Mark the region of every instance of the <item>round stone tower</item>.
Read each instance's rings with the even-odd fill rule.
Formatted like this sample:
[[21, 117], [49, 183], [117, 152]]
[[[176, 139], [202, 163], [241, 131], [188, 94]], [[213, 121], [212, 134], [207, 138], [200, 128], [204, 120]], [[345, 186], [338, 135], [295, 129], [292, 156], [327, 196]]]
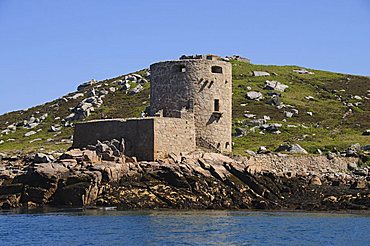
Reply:
[[196, 141], [198, 146], [214, 149], [224, 152], [231, 152], [232, 102], [232, 67], [230, 63], [222, 60], [215, 56], [208, 55], [206, 56], [199, 56], [181, 57], [180, 60], [155, 63], [150, 66], [151, 78], [151, 102], [150, 111], [151, 115], [162, 112], [164, 117], [180, 117], [185, 112], [193, 114], [196, 133]]

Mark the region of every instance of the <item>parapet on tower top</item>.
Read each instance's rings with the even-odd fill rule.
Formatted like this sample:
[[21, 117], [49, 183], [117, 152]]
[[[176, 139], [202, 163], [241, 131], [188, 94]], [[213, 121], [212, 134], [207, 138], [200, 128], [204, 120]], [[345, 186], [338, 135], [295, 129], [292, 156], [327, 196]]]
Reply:
[[178, 59], [183, 60], [193, 59], [202, 60], [221, 60], [223, 59], [219, 56], [211, 54], [206, 54], [208, 55], [183, 55]]
[[183, 55], [178, 59], [181, 60], [208, 60], [215, 61], [219, 60], [224, 61], [229, 61], [233, 60], [240, 61], [248, 63], [252, 62], [251, 61], [250, 59], [239, 55], [234, 55], [230, 56], [222, 57], [212, 54], [208, 54], [204, 55]]

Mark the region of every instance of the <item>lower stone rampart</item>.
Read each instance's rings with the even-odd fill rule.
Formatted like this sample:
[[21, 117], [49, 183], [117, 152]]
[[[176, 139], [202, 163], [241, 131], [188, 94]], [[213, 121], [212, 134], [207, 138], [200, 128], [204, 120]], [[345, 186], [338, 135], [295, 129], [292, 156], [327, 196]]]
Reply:
[[183, 152], [190, 152], [196, 150], [195, 133], [194, 122], [191, 118], [190, 120], [179, 118], [159, 117], [155, 118], [154, 125], [154, 159], [159, 160], [165, 158], [167, 158], [169, 153], [179, 154]]
[[155, 160], [163, 158], [167, 158], [169, 154], [173, 153], [179, 156], [181, 152], [187, 152], [194, 151], [196, 147], [195, 142], [195, 135], [194, 122], [192, 119], [152, 117], [137, 119], [122, 119], [100, 120], [77, 124], [75, 128], [73, 145], [72, 148], [85, 148], [89, 145], [95, 145], [98, 140], [102, 142], [114, 139], [120, 140], [124, 138], [125, 148], [124, 154], [128, 156], [135, 157], [139, 160]]
[[289, 156], [267, 155], [262, 155], [248, 158], [247, 157], [244, 161], [252, 172], [269, 171], [274, 171], [278, 173], [284, 173], [288, 172], [299, 173], [309, 172], [318, 173], [332, 173], [345, 172], [348, 168], [348, 164], [358, 162], [358, 158], [340, 157], [336, 157], [330, 160], [325, 156]]

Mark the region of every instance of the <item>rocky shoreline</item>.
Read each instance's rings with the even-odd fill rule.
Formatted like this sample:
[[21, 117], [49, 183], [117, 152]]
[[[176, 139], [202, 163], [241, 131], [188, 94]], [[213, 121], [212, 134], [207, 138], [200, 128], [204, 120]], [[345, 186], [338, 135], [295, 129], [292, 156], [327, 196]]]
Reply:
[[[370, 206], [370, 177], [367, 169], [356, 169], [354, 173], [347, 170], [341, 171], [328, 169], [315, 171], [303, 169], [280, 172], [273, 170], [264, 170], [264, 165], [255, 165], [263, 158], [232, 158], [215, 153], [207, 153], [199, 151], [181, 156], [172, 155], [167, 159], [154, 162], [138, 161], [134, 158], [123, 156], [120, 151], [120, 143], [118, 141], [109, 143], [99, 143], [84, 150], [74, 149], [62, 154], [57, 158], [40, 154], [18, 158], [3, 156], [0, 161], [0, 208], [5, 209], [25, 207], [60, 206], [77, 207], [100, 206], [107, 207], [114, 206], [120, 209], [247, 209], [320, 211], [335, 210], [368, 210]], [[353, 168], [353, 159], [337, 159], [341, 166], [348, 161], [348, 168]], [[300, 157], [291, 157], [297, 158], [299, 165], [305, 165], [305, 161]], [[272, 155], [267, 155], [266, 160], [279, 160]], [[308, 166], [315, 162], [315, 157], [310, 157]], [[316, 160], [325, 164], [321, 156]], [[293, 163], [294, 159], [288, 158], [286, 162]]]

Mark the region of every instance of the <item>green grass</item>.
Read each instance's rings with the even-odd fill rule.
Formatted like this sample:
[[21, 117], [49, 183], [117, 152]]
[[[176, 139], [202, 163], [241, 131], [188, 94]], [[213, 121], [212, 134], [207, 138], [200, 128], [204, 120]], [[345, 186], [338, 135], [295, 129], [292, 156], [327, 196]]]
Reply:
[[[281, 123], [283, 126], [279, 135], [268, 133], [262, 135], [258, 132], [246, 134], [244, 137], [234, 138], [234, 154], [243, 154], [246, 149], [257, 150], [259, 146], [266, 146], [273, 151], [281, 143], [297, 143], [312, 153], [316, 153], [318, 149], [324, 150], [344, 149], [354, 143], [370, 144], [370, 138], [360, 135], [363, 131], [370, 128], [370, 100], [362, 100], [362, 105], [353, 108], [353, 113], [346, 118], [342, 118], [347, 109], [336, 97], [332, 90], [338, 90], [337, 94], [349, 102], [357, 102], [351, 96], [358, 95], [362, 97], [367, 96], [370, 85], [370, 78], [366, 77], [341, 74], [309, 69], [316, 74], [310, 75], [300, 75], [292, 71], [301, 67], [294, 66], [276, 66], [251, 64], [232, 60], [233, 70], [233, 128], [238, 127], [250, 129], [243, 124], [249, 120], [243, 117], [246, 112], [253, 113], [259, 118], [267, 115], [271, 117], [271, 123]], [[40, 126], [31, 130], [43, 129], [39, 133], [27, 138], [23, 137], [27, 130], [20, 128], [14, 133], [0, 137], [5, 143], [0, 146], [0, 152], [14, 152], [18, 151], [29, 152], [41, 150], [49, 151], [54, 150], [65, 150], [70, 144], [60, 143], [64, 139], [69, 139], [73, 133], [73, 128], [64, 128], [61, 135], [54, 137], [54, 133], [46, 131], [54, 124], [60, 124], [60, 120], [53, 120], [58, 116], [63, 118], [70, 114], [69, 108], [75, 107], [81, 100], [80, 98], [66, 102], [59, 102], [60, 107], [51, 107], [57, 100], [31, 108], [26, 111], [16, 111], [0, 116], [0, 130], [5, 129], [7, 125], [27, 119], [38, 111], [40, 116], [46, 112], [50, 115]], [[104, 104], [84, 121], [105, 118], [122, 118], [139, 117], [141, 112], [149, 105], [150, 84], [144, 84], [144, 91], [135, 95], [129, 96], [121, 90], [108, 94], [104, 100]], [[291, 105], [299, 110], [299, 114], [283, 122], [284, 116], [284, 109], [279, 110], [266, 103], [269, 98], [267, 91], [263, 89], [266, 80], [276, 80], [289, 86], [287, 90], [282, 93], [282, 103]], [[246, 99], [247, 87], [264, 94], [265, 99], [259, 102]], [[100, 82], [103, 88], [107, 89], [112, 86], [112, 82], [118, 79], [122, 79], [124, 75], [106, 80]], [[251, 75], [252, 71], [268, 71], [272, 76], [264, 77], [255, 77]], [[29, 141], [36, 138], [42, 138], [42, 141], [31, 143]], [[306, 100], [304, 96], [312, 96], [316, 99], [310, 101]], [[288, 124], [297, 125], [297, 128], [287, 128]], [[314, 112], [312, 117], [307, 115], [307, 111]], [[6, 141], [10, 138], [17, 139], [11, 143]], [[144, 76], [146, 70], [136, 72]], [[45, 142], [49, 138], [53, 138], [54, 142]], [[87, 92], [91, 87], [83, 89]], [[302, 124], [308, 128], [301, 127]]]
[[[233, 97], [233, 109], [234, 127], [244, 127], [238, 122], [245, 121], [243, 115], [247, 112], [252, 113], [260, 117], [267, 115], [271, 117], [271, 122], [284, 124], [279, 135], [268, 133], [262, 135], [258, 133], [249, 133], [245, 136], [240, 138], [234, 138], [234, 153], [243, 154], [245, 149], [257, 150], [259, 146], [266, 146], [273, 150], [281, 143], [298, 143], [312, 153], [316, 153], [318, 149], [331, 151], [334, 147], [339, 150], [346, 148], [355, 142], [364, 145], [370, 143], [369, 137], [361, 136], [362, 132], [370, 127], [370, 107], [369, 100], [363, 100], [363, 105], [354, 108], [352, 115], [344, 119], [341, 118], [348, 109], [336, 98], [332, 90], [339, 90], [343, 89], [347, 91], [338, 93], [344, 98], [349, 99], [351, 95], [365, 96], [370, 88], [370, 79], [366, 77], [347, 75], [315, 70], [310, 70], [316, 74], [310, 75], [302, 75], [292, 72], [297, 66], [275, 66], [257, 65], [240, 62], [233, 62]], [[282, 123], [284, 109], [278, 110], [265, 103], [269, 99], [259, 102], [252, 101], [245, 98], [246, 91], [248, 86], [254, 90], [262, 92], [267, 99], [267, 91], [262, 88], [266, 80], [276, 80], [290, 86], [282, 95], [283, 104], [288, 104], [299, 110], [299, 114]], [[251, 76], [251, 71], [265, 71], [275, 75], [265, 77], [255, 77]], [[303, 124], [308, 127], [286, 128], [287, 124], [299, 125]], [[316, 99], [310, 101], [306, 100], [304, 96], [312, 96]], [[306, 115], [308, 111], [313, 113], [313, 117]], [[239, 105], [246, 102], [244, 107]]]

